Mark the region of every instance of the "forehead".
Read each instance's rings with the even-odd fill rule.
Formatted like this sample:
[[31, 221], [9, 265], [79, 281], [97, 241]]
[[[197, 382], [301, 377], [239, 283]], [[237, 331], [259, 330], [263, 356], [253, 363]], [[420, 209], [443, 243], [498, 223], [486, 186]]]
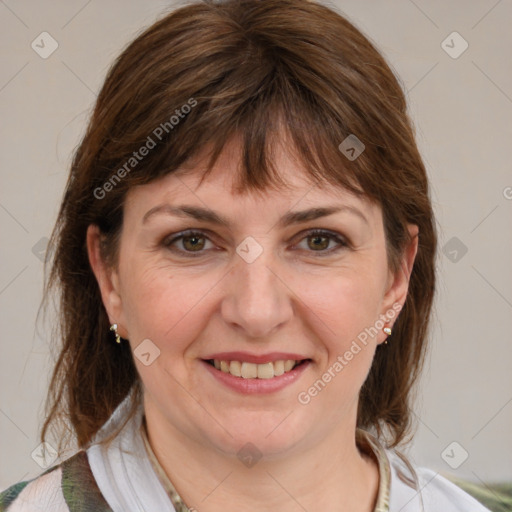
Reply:
[[131, 188], [125, 201], [131, 211], [136, 210], [139, 218], [145, 214], [147, 210], [161, 204], [193, 203], [217, 211], [233, 215], [249, 210], [250, 213], [260, 215], [273, 212], [283, 212], [287, 210], [337, 204], [357, 207], [366, 211], [370, 216], [379, 214], [380, 209], [365, 196], [357, 196], [341, 185], [332, 184], [326, 181], [321, 183], [315, 182], [297, 158], [280, 144], [275, 146], [273, 164], [285, 185], [273, 185], [262, 190], [244, 190], [237, 192], [236, 188], [240, 178], [240, 146], [235, 140], [225, 146], [210, 173], [201, 181], [207, 166], [209, 155], [205, 152], [192, 158], [175, 171], [148, 184]]

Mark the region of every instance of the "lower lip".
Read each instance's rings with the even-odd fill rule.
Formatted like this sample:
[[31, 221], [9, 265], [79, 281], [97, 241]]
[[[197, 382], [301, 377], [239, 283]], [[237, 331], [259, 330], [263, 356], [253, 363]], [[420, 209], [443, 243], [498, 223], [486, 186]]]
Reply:
[[256, 378], [250, 379], [245, 379], [241, 377], [237, 377], [217, 369], [206, 361], [202, 361], [208, 371], [223, 384], [236, 391], [243, 394], [262, 394], [276, 392], [290, 385], [299, 379], [299, 378], [309, 365], [311, 361], [306, 361], [280, 376], [278, 376], [268, 379], [260, 379]]

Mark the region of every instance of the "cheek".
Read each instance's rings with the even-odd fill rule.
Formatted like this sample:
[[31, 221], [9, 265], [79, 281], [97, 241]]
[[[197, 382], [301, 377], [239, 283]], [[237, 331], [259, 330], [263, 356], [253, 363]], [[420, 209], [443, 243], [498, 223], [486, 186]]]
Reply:
[[323, 394], [325, 400], [336, 404], [340, 397], [356, 397], [371, 367], [376, 347], [375, 337], [378, 331], [374, 326], [379, 317], [379, 309], [382, 298], [380, 284], [383, 278], [360, 267], [340, 272], [334, 277], [316, 280], [316, 286], [307, 285], [304, 289], [305, 302], [314, 314], [310, 315], [311, 321], [318, 325], [315, 329], [321, 341], [325, 355], [318, 370], [324, 383], [329, 385], [330, 393]]
[[379, 277], [374, 275], [366, 274], [362, 271], [350, 271], [307, 282], [303, 288], [303, 301], [325, 325], [329, 334], [330, 344], [342, 349], [346, 342], [356, 337], [361, 331], [375, 324], [379, 314], [379, 306], [382, 298], [380, 294]]
[[150, 338], [161, 350], [172, 351], [183, 350], [185, 343], [198, 335], [203, 327], [200, 321], [201, 317], [205, 317], [203, 301], [213, 285], [206, 275], [198, 276], [195, 280], [192, 276], [181, 277], [176, 273], [165, 269], [145, 267], [147, 269], [138, 269], [132, 268], [132, 272], [124, 278], [128, 284], [125, 288], [125, 297], [123, 301], [129, 331], [131, 336], [141, 339]]

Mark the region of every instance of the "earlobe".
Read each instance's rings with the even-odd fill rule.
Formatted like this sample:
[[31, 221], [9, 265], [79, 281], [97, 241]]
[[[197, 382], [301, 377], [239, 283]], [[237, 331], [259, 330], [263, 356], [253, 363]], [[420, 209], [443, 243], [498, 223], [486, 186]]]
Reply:
[[89, 260], [92, 269], [98, 283], [103, 303], [108, 314], [110, 323], [120, 323], [122, 311], [122, 306], [121, 297], [119, 293], [119, 282], [117, 272], [115, 269], [109, 267], [103, 259], [100, 248], [101, 240], [101, 234], [98, 226], [91, 224], [87, 230], [87, 248]]

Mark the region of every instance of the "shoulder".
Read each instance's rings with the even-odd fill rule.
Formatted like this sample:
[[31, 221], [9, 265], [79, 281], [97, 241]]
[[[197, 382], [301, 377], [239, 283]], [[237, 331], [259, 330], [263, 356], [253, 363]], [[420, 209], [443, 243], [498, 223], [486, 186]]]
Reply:
[[410, 463], [405, 456], [394, 451], [387, 451], [391, 469], [390, 505], [390, 512], [398, 511], [407, 512], [422, 510], [426, 512], [491, 512], [474, 497], [439, 473], [430, 469], [416, 466]]
[[82, 450], [64, 461], [48, 469], [40, 475], [33, 479], [15, 484], [0, 493], [0, 512], [40, 512], [44, 511], [53, 512], [112, 512], [101, 493], [92, 474], [86, 452]]

